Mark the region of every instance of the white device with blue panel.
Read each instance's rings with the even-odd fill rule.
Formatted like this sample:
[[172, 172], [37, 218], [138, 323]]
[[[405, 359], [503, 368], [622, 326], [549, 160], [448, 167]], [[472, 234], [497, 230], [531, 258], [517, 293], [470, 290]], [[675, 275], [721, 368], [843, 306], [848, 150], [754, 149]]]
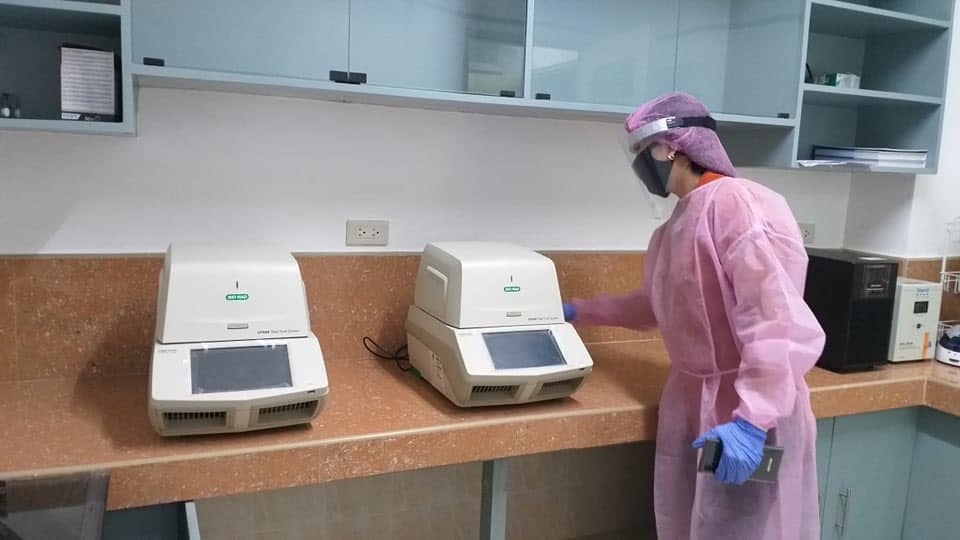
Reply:
[[406, 326], [410, 359], [421, 375], [456, 405], [463, 407], [511, 404], [562, 398], [575, 392], [592, 370], [592, 359], [575, 329], [564, 321], [561, 299], [555, 266], [550, 259], [531, 250], [511, 244], [476, 242], [429, 243], [424, 250], [417, 276], [414, 305], [409, 308]]
[[311, 330], [305, 291], [297, 261], [287, 250], [267, 244], [176, 244], [169, 247], [160, 277], [156, 334], [150, 374], [149, 413], [152, 425], [160, 435], [181, 435], [246, 431], [305, 423], [313, 419], [324, 405], [328, 391], [328, 382], [320, 344]]

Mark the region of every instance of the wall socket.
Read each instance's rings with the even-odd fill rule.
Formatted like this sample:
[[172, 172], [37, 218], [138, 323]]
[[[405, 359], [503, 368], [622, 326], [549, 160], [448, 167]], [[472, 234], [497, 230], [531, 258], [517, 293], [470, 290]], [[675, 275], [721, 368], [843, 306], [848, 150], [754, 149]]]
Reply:
[[348, 219], [346, 223], [346, 246], [387, 246], [389, 238], [389, 221], [385, 220], [358, 220]]
[[799, 223], [799, 226], [804, 244], [809, 245], [814, 243], [816, 238], [816, 229], [815, 224], [809, 223]]

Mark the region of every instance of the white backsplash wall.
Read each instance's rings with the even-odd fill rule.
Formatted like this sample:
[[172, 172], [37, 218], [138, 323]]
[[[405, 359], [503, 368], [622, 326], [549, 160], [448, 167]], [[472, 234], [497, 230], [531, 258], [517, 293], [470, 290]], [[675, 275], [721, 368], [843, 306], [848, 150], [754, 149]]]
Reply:
[[906, 256], [908, 252], [908, 241], [911, 213], [911, 202], [916, 181], [915, 175], [895, 174], [865, 174], [859, 173], [852, 176], [844, 247], [856, 250], [894, 256]]
[[[960, 25], [954, 24], [951, 37], [951, 53], [948, 74], [938, 174], [918, 176], [911, 201], [912, 209], [909, 233], [908, 255], [912, 257], [939, 257], [943, 255], [946, 222], [960, 216], [960, 154], [957, 150], [960, 146]], [[960, 255], [960, 244], [953, 243], [947, 246], [948, 255]]]
[[[455, 113], [224, 93], [145, 88], [138, 93], [138, 136], [126, 137], [0, 131], [0, 254], [161, 252], [170, 241], [260, 238], [281, 242], [294, 251], [343, 251], [346, 218], [379, 218], [391, 220], [389, 251], [418, 251], [427, 241], [449, 239], [511, 240], [538, 250], [644, 250], [656, 225], [642, 187], [634, 179], [618, 142], [620, 124]], [[740, 173], [765, 182], [786, 195], [800, 221], [815, 223], [819, 246], [842, 245], [851, 178], [846, 174], [744, 169]]]

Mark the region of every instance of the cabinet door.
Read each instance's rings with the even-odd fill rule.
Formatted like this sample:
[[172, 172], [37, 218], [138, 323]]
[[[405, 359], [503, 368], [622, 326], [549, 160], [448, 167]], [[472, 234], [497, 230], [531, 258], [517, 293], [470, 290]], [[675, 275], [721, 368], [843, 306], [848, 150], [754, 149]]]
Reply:
[[549, 93], [552, 100], [633, 106], [672, 90], [674, 85], [679, 0], [668, 0], [639, 2], [635, 0], [535, 0], [531, 88], [534, 93]]
[[450, 0], [425, 2], [421, 0], [352, 0], [350, 16], [350, 71], [367, 73], [367, 84], [403, 88], [497, 95], [504, 91], [512, 92], [517, 96], [522, 95], [526, 25], [526, 2], [522, 0]]
[[905, 511], [916, 428], [917, 409], [911, 408], [865, 414], [837, 417], [835, 421], [823, 515], [823, 540], [899, 540]]
[[957, 538], [960, 527], [960, 514], [957, 510], [957, 493], [960, 488], [960, 421], [957, 417], [924, 407], [920, 412], [907, 507], [903, 530], [903, 540], [919, 540]]
[[348, 25], [349, 0], [286, 0], [282, 3], [259, 0], [132, 0], [133, 60], [140, 65], [145, 57], [164, 59], [166, 67], [171, 67], [283, 77], [329, 80], [329, 70], [347, 70]]
[[804, 4], [803, 0], [680, 0], [681, 8], [677, 53], [677, 89], [696, 95], [713, 112], [773, 117], [783, 113], [795, 116], [798, 108], [800, 77], [802, 73], [802, 55]]

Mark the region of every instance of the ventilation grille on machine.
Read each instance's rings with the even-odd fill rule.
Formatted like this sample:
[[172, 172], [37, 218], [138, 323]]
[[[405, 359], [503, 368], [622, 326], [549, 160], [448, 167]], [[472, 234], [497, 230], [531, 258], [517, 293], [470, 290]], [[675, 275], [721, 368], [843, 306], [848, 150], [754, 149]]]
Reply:
[[189, 427], [216, 427], [225, 426], [227, 413], [224, 411], [194, 411], [192, 412], [164, 412], [163, 415], [164, 424], [168, 427], [174, 428]]
[[520, 386], [515, 385], [480, 385], [472, 387], [471, 392], [471, 399], [479, 399], [488, 400], [506, 398], [514, 398]]
[[266, 423], [283, 422], [302, 419], [310, 419], [314, 414], [318, 405], [318, 400], [311, 400], [302, 402], [286, 404], [277, 406], [263, 407], [259, 409], [258, 423]]
[[576, 390], [584, 380], [583, 376], [576, 378], [542, 383], [539, 394], [544, 395], [569, 394]]

